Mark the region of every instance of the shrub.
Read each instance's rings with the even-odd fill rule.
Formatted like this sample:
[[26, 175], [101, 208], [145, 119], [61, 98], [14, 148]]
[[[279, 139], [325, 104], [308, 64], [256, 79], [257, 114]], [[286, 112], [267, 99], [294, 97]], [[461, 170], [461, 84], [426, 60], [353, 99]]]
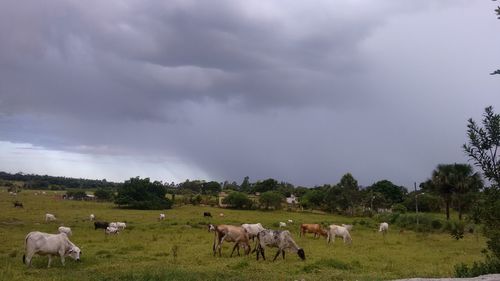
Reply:
[[474, 262], [470, 267], [463, 263], [454, 266], [454, 273], [455, 277], [463, 278], [470, 277], [474, 277], [489, 274], [500, 273], [500, 260], [489, 257], [484, 261], [482, 262]]
[[252, 200], [250, 200], [246, 194], [239, 192], [231, 192], [225, 199], [224, 197], [223, 203], [228, 205], [233, 208], [240, 209], [247, 209], [251, 208], [253, 203]]

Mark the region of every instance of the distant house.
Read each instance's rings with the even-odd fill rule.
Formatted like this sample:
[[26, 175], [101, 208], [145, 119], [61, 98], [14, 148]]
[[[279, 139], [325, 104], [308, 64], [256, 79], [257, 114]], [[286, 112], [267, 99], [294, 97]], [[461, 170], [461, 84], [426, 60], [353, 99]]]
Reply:
[[228, 194], [224, 192], [220, 192], [218, 195], [218, 203], [219, 207], [224, 208], [228, 207], [227, 206], [227, 204], [224, 204], [223, 201], [224, 198], [227, 197]]
[[287, 204], [291, 204], [291, 205], [300, 203], [298, 202], [298, 198], [296, 197], [292, 194], [291, 196], [286, 198], [286, 200]]

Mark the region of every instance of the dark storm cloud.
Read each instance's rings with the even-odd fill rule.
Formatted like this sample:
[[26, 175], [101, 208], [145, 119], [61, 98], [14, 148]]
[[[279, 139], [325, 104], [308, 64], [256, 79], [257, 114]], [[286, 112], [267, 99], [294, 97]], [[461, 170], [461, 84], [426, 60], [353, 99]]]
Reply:
[[[240, 180], [247, 175], [255, 180], [270, 177], [307, 185], [336, 182], [344, 172], [351, 172], [365, 185], [383, 178], [392, 179], [401, 184], [423, 179], [438, 162], [465, 161], [460, 151], [466, 119], [497, 99], [491, 99], [491, 81], [481, 73], [495, 68], [485, 65], [491, 58], [490, 46], [499, 41], [482, 41], [477, 33], [496, 20], [484, 21], [491, 7], [460, 1], [379, 1], [375, 4], [354, 1], [211, 1], [116, 1], [6, 1], [0, 11], [0, 141], [27, 143], [46, 148], [95, 155], [138, 157], [149, 164], [176, 161], [195, 178], [202, 174], [217, 180]], [[484, 94], [473, 107], [466, 95], [481, 86]], [[468, 56], [460, 52], [478, 49], [482, 52]], [[455, 97], [449, 104], [449, 94]]]

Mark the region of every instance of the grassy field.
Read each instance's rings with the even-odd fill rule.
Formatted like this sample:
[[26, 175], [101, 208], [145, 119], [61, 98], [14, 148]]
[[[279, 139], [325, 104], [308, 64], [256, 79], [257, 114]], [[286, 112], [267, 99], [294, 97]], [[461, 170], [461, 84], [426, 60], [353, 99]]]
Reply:
[[[375, 221], [368, 226], [355, 225], [352, 232], [353, 244], [349, 246], [343, 244], [339, 238], [335, 244], [327, 245], [325, 240], [298, 236], [299, 223], [329, 222], [334, 223], [352, 223], [354, 218], [330, 215], [279, 211], [272, 212], [224, 210], [225, 218], [218, 217], [221, 209], [198, 206], [185, 206], [166, 211], [167, 219], [161, 222], [156, 221], [160, 211], [117, 210], [112, 204], [61, 200], [55, 198], [54, 192], [47, 191], [46, 195], [35, 195], [35, 191], [22, 191], [16, 199], [24, 203], [24, 209], [12, 208], [15, 197], [0, 189], [0, 280], [207, 280], [382, 280], [413, 277], [443, 277], [452, 275], [454, 265], [461, 262], [469, 263], [482, 258], [481, 251], [484, 247], [484, 238], [468, 234], [460, 241], [453, 240], [448, 234], [418, 234], [408, 231], [400, 234], [398, 229], [391, 228], [385, 242], [375, 228]], [[293, 219], [295, 224], [289, 227], [296, 241], [305, 251], [307, 259], [303, 262], [295, 254], [288, 254], [285, 261], [279, 259], [275, 262], [255, 260], [255, 255], [229, 258], [230, 244], [223, 246], [223, 257], [212, 257], [213, 233], [207, 232], [206, 223], [233, 224], [260, 222], [267, 228], [276, 228], [277, 222]], [[61, 266], [59, 258], [55, 259], [50, 269], [46, 269], [47, 257], [34, 256], [33, 267], [28, 269], [22, 262], [25, 234], [34, 230], [55, 233], [60, 223], [73, 229], [72, 241], [82, 249], [82, 262], [78, 263], [68, 258], [65, 268]], [[100, 220], [127, 222], [127, 229], [117, 236], [105, 237], [102, 230], [95, 230], [87, 217], [93, 212]], [[55, 223], [44, 223], [44, 214], [48, 212], [55, 214], [59, 220]], [[209, 211], [216, 216], [212, 219], [203, 218], [202, 211]], [[276, 253], [276, 249], [267, 249], [266, 256], [271, 257]]]

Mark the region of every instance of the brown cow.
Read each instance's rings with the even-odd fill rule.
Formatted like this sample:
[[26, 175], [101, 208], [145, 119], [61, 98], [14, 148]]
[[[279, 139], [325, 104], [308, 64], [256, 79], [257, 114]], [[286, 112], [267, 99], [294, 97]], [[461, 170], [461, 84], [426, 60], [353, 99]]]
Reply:
[[213, 248], [213, 253], [215, 257], [218, 248], [219, 256], [221, 256], [221, 249], [223, 241], [233, 242], [235, 243], [230, 256], [231, 257], [236, 249], [238, 249], [238, 256], [239, 254], [239, 246], [241, 245], [245, 250], [245, 255], [248, 255], [250, 251], [250, 247], [249, 238], [247, 231], [241, 226], [224, 225], [213, 225], [208, 225], [210, 231], [214, 231], [215, 233]]
[[301, 237], [307, 233], [312, 233], [314, 234], [314, 238], [321, 236], [327, 237], [327, 231], [323, 230], [320, 224], [301, 224], [300, 229], [300, 237]]

